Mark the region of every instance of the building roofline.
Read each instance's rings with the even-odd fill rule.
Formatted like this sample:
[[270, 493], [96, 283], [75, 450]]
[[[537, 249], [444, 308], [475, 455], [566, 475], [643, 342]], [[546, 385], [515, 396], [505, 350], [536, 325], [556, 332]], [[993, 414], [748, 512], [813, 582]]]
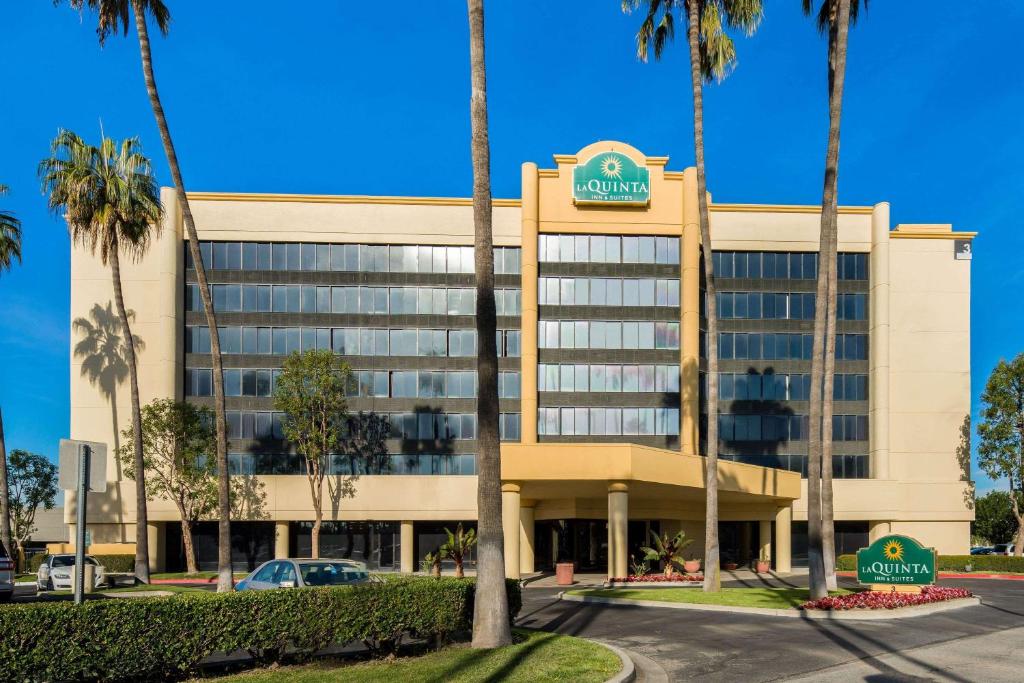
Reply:
[[[259, 193], [209, 192], [188, 192], [188, 199], [196, 201], [225, 201], [315, 203], [348, 204], [409, 205], [444, 206], [472, 206], [472, 198], [454, 197], [369, 196], [365, 195], [338, 195]], [[495, 207], [521, 207], [521, 199], [496, 199], [492, 201]]]

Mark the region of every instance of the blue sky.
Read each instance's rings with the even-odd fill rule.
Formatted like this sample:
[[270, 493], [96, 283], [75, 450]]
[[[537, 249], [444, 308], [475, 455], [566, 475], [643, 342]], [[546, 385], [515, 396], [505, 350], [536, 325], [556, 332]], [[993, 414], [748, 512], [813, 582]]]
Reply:
[[[465, 4], [455, 1], [429, 3], [418, 11], [380, 11], [376, 3], [277, 3], [255, 0], [238, 13], [234, 3], [169, 3], [175, 19], [168, 39], [153, 35], [155, 69], [189, 189], [222, 191], [467, 196], [471, 193], [468, 108], [469, 84]], [[892, 222], [951, 222], [959, 230], [978, 230], [973, 275], [972, 403], [997, 360], [1021, 352], [1024, 271], [1019, 223], [1024, 138], [1018, 133], [1024, 95], [1018, 50], [1024, 5], [1003, 2], [997, 17], [968, 3], [940, 3], [925, 17], [917, 3], [876, 2], [851, 34], [840, 174], [841, 204], [892, 203]], [[55, 458], [58, 439], [68, 434], [69, 246], [64, 225], [47, 213], [34, 170], [60, 126], [95, 139], [101, 118], [108, 136], [140, 136], [163, 184], [171, 184], [143, 86], [135, 36], [113, 37], [101, 51], [94, 35], [95, 18], [38, 0], [0, 5], [0, 25], [6, 26], [3, 59], [4, 106], [0, 108], [0, 179], [13, 193], [0, 201], [24, 221], [24, 264], [0, 276], [0, 355], [4, 360], [0, 389], [8, 448], [27, 448]], [[570, 153], [597, 139], [621, 139], [652, 155], [670, 155], [670, 169], [692, 164], [691, 107], [685, 50], [676, 45], [660, 63], [638, 64], [632, 37], [639, 19], [621, 14], [618, 0], [582, 3], [492, 2], [487, 7], [488, 69], [494, 195], [517, 197], [521, 162], [550, 163], [552, 153]], [[826, 128], [824, 43], [794, 1], [770, 3], [757, 36], [739, 41], [740, 66], [725, 83], [705, 91], [708, 187], [719, 202], [819, 203]]]

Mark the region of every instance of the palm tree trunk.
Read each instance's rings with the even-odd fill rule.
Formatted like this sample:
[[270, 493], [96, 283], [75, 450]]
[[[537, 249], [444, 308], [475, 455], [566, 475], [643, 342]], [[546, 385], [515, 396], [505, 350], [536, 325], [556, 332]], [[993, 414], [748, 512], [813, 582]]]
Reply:
[[701, 245], [705, 275], [707, 348], [707, 438], [705, 465], [706, 508], [704, 592], [718, 592], [721, 587], [718, 525], [718, 355], [716, 290], [714, 278], [704, 155], [703, 128], [702, 74], [699, 41], [700, 32], [698, 2], [688, 2], [688, 35], [694, 118], [694, 138]]
[[12, 551], [12, 540], [9, 501], [9, 485], [5, 443], [3, 427], [2, 408], [0, 408], [0, 539], [8, 553]]
[[834, 591], [838, 589], [835, 567], [836, 557], [835, 546], [833, 481], [832, 426], [834, 393], [837, 291], [837, 272], [836, 255], [838, 223], [833, 231], [829, 256], [831, 266], [829, 274], [823, 387], [822, 428], [821, 510], [822, 518], [822, 547], [824, 571], [827, 591]]
[[148, 33], [144, 11], [139, 0], [132, 1], [139, 41], [141, 58], [146, 88], [158, 127], [181, 209], [188, 238], [190, 252], [194, 263], [210, 338], [216, 431], [216, 464], [218, 475], [218, 592], [233, 591], [231, 557], [230, 506], [230, 485], [228, 465], [222, 361], [217, 324], [208, 282], [199, 246], [198, 236], [183, 182], [179, 164], [154, 77]]
[[136, 535], [135, 576], [144, 583], [149, 583], [148, 513], [147, 508], [145, 474], [141, 425], [141, 405], [138, 384], [138, 375], [133, 336], [123, 298], [119, 261], [119, 246], [116, 242], [111, 246], [109, 259], [111, 268], [115, 303], [123, 331], [123, 337], [129, 373], [132, 417], [132, 429], [136, 502]]
[[476, 594], [474, 604], [472, 648], [493, 648], [511, 644], [510, 618], [505, 583], [502, 516], [497, 353], [492, 230], [492, 207], [486, 85], [484, 18], [483, 0], [467, 0], [470, 34], [472, 158], [474, 183], [473, 194], [475, 272], [477, 283], [476, 311], [478, 395], [477, 473], [478, 543]]
[[[837, 187], [842, 97], [845, 78], [846, 49], [849, 25], [850, 0], [837, 0], [834, 51], [830, 31], [829, 66], [829, 107], [830, 123], [826, 156], [822, 206], [818, 283], [817, 288], [811, 380], [808, 479], [808, 551], [811, 600], [827, 596], [827, 586], [823, 539], [823, 528], [825, 521], [822, 467], [831, 468], [831, 461], [823, 462], [826, 438], [821, 430], [831, 430], [831, 424], [822, 424], [827, 401], [831, 412], [831, 395], [824, 397], [826, 319], [831, 310], [834, 318], [835, 304], [829, 301], [829, 288], [835, 277], [835, 253], [837, 241]], [[827, 453], [831, 454], [831, 436]]]

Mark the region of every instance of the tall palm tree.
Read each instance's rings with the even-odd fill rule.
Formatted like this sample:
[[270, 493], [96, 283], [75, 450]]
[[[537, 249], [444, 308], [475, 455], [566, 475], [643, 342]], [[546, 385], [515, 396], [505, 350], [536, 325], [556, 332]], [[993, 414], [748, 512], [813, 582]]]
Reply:
[[[14, 214], [0, 210], [0, 272], [9, 270], [14, 260], [21, 262], [21, 224]], [[9, 553], [11, 548], [11, 531], [9, 509], [8, 510], [9, 495], [6, 454], [2, 416], [2, 410], [0, 410], [0, 539]], [[0, 184], [0, 196], [6, 195], [9, 189], [6, 185]]]
[[121, 253], [136, 261], [143, 256], [152, 237], [159, 233], [163, 212], [159, 197], [159, 189], [149, 161], [141, 152], [138, 138], [131, 138], [120, 142], [104, 137], [98, 147], [91, 146], [73, 132], [61, 130], [51, 145], [51, 156], [40, 163], [39, 171], [44, 193], [49, 192], [48, 206], [52, 211], [63, 213], [73, 242], [99, 256], [102, 263], [110, 266], [115, 304], [124, 334], [124, 351], [128, 366], [131, 396], [133, 448], [136, 473], [136, 499], [137, 509], [135, 573], [142, 582], [149, 582], [149, 559], [144, 468], [137, 363], [129, 319], [124, 303], [120, 270]]
[[222, 362], [217, 323], [204, 264], [202, 260], [197, 233], [174, 145], [158, 91], [153, 70], [147, 22], [147, 15], [151, 16], [161, 34], [167, 36], [171, 19], [169, 10], [162, 0], [69, 0], [71, 7], [80, 11], [87, 7], [96, 11], [99, 17], [97, 32], [101, 46], [109, 36], [121, 29], [124, 35], [128, 33], [132, 17], [138, 37], [143, 74], [147, 92], [160, 134], [181, 209], [210, 337], [216, 430], [216, 458], [218, 477], [218, 592], [233, 591], [231, 560], [230, 514], [231, 510]]
[[826, 153], [819, 250], [819, 263], [812, 356], [808, 466], [808, 511], [809, 575], [811, 598], [816, 599], [836, 589], [833, 485], [832, 429], [838, 275], [837, 260], [838, 238], [838, 168], [841, 116], [849, 26], [856, 21], [860, 10], [860, 0], [824, 0], [816, 13], [813, 0], [802, 0], [804, 14], [815, 14], [818, 30], [828, 36], [828, 67], [829, 135]]
[[749, 36], [755, 32], [763, 15], [762, 0], [622, 0], [623, 11], [630, 12], [644, 6], [646, 15], [636, 36], [637, 56], [644, 62], [648, 59], [649, 45], [653, 46], [655, 58], [660, 58], [667, 42], [673, 38], [677, 11], [686, 23], [689, 52], [693, 106], [693, 122], [700, 232], [707, 305], [706, 323], [707, 341], [707, 413], [705, 566], [704, 591], [719, 592], [721, 583], [718, 526], [718, 349], [716, 296], [707, 198], [703, 130], [703, 84], [715, 81], [721, 82], [733, 69], [737, 61], [734, 43], [725, 28], [737, 29]]
[[490, 182], [490, 159], [486, 89], [484, 14], [483, 0], [467, 0], [470, 42], [471, 88], [470, 106], [472, 138], [474, 245], [477, 292], [476, 310], [478, 397], [477, 471], [478, 543], [476, 591], [474, 606], [472, 646], [476, 648], [493, 648], [511, 644], [510, 618], [505, 583], [502, 516], [497, 353], [492, 226], [492, 200]]

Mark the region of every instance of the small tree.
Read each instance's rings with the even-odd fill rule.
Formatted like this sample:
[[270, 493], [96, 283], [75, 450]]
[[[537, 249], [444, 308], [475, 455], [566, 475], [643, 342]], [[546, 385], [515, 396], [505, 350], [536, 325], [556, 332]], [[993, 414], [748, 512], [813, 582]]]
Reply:
[[989, 545], [1009, 542], [1013, 537], [1018, 526], [1013, 511], [1010, 494], [1004, 491], [993, 490], [982, 496], [977, 498], [975, 502], [975, 519], [972, 523], [972, 536]]
[[[168, 499], [175, 504], [180, 517], [187, 571], [192, 574], [198, 571], [192, 533], [194, 524], [200, 519], [209, 516], [217, 507], [217, 484], [214, 458], [216, 443], [212, 410], [169, 399], [158, 399], [142, 407], [142, 430], [147, 500]], [[124, 443], [119, 453], [125, 477], [134, 481], [136, 474], [131, 429], [123, 431]]]
[[323, 516], [323, 482], [327, 472], [331, 454], [338, 452], [347, 415], [345, 388], [351, 375], [349, 367], [329, 350], [310, 350], [302, 352], [294, 352], [286, 358], [275, 388], [274, 399], [275, 408], [283, 413], [282, 430], [285, 438], [304, 460], [315, 516], [311, 537], [311, 556], [318, 559], [320, 548], [320, 532]]
[[1016, 525], [1015, 555], [1021, 556], [1024, 543], [1024, 511], [1021, 504], [1024, 499], [1024, 352], [1009, 362], [1001, 359], [991, 374], [982, 395], [981, 422], [978, 427], [980, 442], [978, 447], [979, 465], [992, 479], [1005, 478], [1008, 484], [1010, 502]]
[[465, 532], [461, 521], [457, 526], [454, 533], [446, 527], [447, 541], [440, 549], [441, 556], [453, 560], [455, 564], [456, 578], [464, 578], [464, 561], [466, 557], [477, 543], [476, 532], [473, 528]]
[[681, 553], [693, 543], [692, 539], [685, 538], [685, 531], [681, 530], [672, 538], [666, 533], [660, 536], [651, 529], [650, 533], [653, 543], [651, 547], [640, 547], [645, 554], [643, 559], [647, 561], [656, 561], [661, 562], [665, 576], [669, 578], [674, 574], [677, 566], [681, 569], [685, 559]]
[[8, 505], [12, 520], [12, 539], [15, 546], [15, 556], [19, 564], [24, 556], [24, 547], [36, 530], [34, 521], [37, 510], [42, 507], [48, 510], [53, 508], [57, 489], [58, 468], [43, 456], [16, 448], [9, 453], [7, 463], [9, 496]]

